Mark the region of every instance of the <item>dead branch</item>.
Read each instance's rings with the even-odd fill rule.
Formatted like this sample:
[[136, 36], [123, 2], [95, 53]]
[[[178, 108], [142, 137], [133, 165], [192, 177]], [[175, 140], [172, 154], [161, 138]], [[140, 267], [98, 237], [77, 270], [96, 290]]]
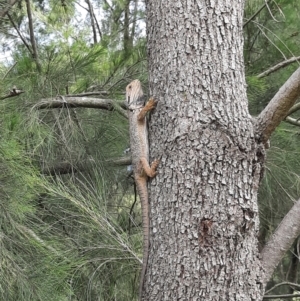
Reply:
[[300, 109], [300, 103], [295, 104], [288, 112], [287, 115], [288, 116], [297, 111]]
[[271, 67], [267, 70], [263, 72], [258, 75], [257, 74], [257, 78], [261, 78], [265, 77], [281, 68], [283, 68], [291, 64], [292, 63], [296, 62], [300, 60], [300, 56], [296, 57], [292, 57], [279, 63], [274, 66]]
[[256, 119], [256, 138], [264, 144], [270, 137], [273, 132], [280, 123], [281, 121], [285, 119], [289, 111], [296, 101], [300, 94], [300, 68], [298, 68], [280, 89], [266, 107], [260, 114]]
[[99, 109], [111, 111], [115, 110], [127, 119], [127, 112], [123, 109], [124, 105], [120, 102], [115, 101], [110, 99], [90, 98], [84, 97], [71, 97], [59, 96], [55, 98], [49, 98], [43, 99], [32, 108], [38, 110], [44, 109], [63, 108], [79, 108], [77, 107]]
[[293, 118], [288, 116], [288, 117], [285, 118], [285, 121], [291, 124], [296, 126], [300, 126], [300, 120], [298, 119]]
[[270, 292], [276, 288], [280, 287], [281, 286], [286, 285], [294, 287], [300, 289], [300, 285], [296, 283], [290, 282], [284, 281], [286, 282], [282, 282], [275, 285], [264, 293], [266, 294]]
[[294, 241], [300, 234], [300, 218], [299, 220], [300, 212], [300, 198], [293, 206], [290, 210], [286, 215], [278, 227], [263, 249], [261, 253], [261, 262], [265, 273], [264, 274], [263, 283], [265, 284], [269, 280], [273, 273], [276, 267], [279, 263], [283, 256], [289, 249], [292, 245]]
[[10, 91], [9, 89], [9, 93], [6, 95], [2, 97], [0, 97], [0, 100], [4, 100], [4, 99], [16, 96], [18, 96], [23, 93], [25, 92], [25, 91], [18, 89], [14, 86]]

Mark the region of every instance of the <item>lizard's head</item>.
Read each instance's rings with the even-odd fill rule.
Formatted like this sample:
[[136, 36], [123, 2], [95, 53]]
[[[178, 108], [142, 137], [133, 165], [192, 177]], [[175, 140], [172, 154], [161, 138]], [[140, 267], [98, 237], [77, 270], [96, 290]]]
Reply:
[[128, 108], [128, 109], [132, 110], [140, 108], [144, 106], [145, 101], [142, 88], [140, 81], [136, 79], [126, 86], [126, 104]]

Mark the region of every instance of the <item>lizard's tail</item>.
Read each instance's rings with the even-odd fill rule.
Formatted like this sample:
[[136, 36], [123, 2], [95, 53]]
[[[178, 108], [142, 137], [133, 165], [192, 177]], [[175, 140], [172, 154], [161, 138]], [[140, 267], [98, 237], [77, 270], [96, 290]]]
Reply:
[[150, 245], [149, 240], [149, 206], [148, 199], [147, 180], [143, 178], [138, 178], [140, 179], [136, 179], [137, 190], [140, 197], [142, 213], [143, 238], [143, 261], [140, 279], [139, 296], [139, 300], [141, 301], [142, 299], [142, 295], [144, 283], [148, 260], [149, 246]]

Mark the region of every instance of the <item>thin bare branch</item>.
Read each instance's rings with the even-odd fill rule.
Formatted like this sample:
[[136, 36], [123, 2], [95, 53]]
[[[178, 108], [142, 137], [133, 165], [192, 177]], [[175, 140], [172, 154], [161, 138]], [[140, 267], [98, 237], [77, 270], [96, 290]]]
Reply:
[[300, 297], [300, 294], [286, 294], [284, 295], [267, 295], [263, 297], [263, 300], [272, 299], [284, 299], [291, 298]]
[[300, 94], [300, 68], [298, 68], [280, 89], [266, 107], [260, 114], [256, 119], [256, 138], [260, 141], [264, 143], [267, 141], [273, 132], [280, 123], [287, 115], [290, 109], [294, 104]]
[[291, 64], [291, 63], [298, 62], [300, 60], [300, 56], [296, 57], [292, 57], [279, 63], [274, 66], [273, 66], [267, 70], [261, 73], [256, 77], [258, 78], [262, 78], [267, 76], [281, 68], [283, 68]]
[[300, 120], [298, 119], [293, 118], [288, 116], [288, 117], [285, 118], [285, 121], [291, 124], [296, 126], [300, 126]]
[[4, 80], [7, 76], [13, 69], [17, 64], [19, 62], [15, 62], [8, 70], [3, 77], [2, 80]]
[[110, 99], [91, 98], [83, 97], [65, 97], [59, 96], [55, 98], [51, 98], [43, 99], [32, 108], [39, 110], [43, 109], [64, 108], [74, 108], [78, 107], [87, 108], [92, 108], [106, 110], [111, 111], [115, 110], [119, 113], [126, 118], [128, 118], [127, 113], [124, 109], [122, 109], [123, 104]]
[[[92, 159], [87, 162], [77, 164], [76, 167], [72, 164], [68, 162], [60, 162], [57, 164], [51, 166], [43, 167], [41, 171], [42, 174], [52, 176], [64, 174], [76, 173], [80, 171], [83, 171], [86, 167], [87, 163], [91, 163], [94, 164], [94, 160]], [[130, 156], [125, 156], [123, 157], [110, 159], [105, 161], [105, 163], [114, 166], [128, 166], [132, 164], [132, 161]]]
[[29, 45], [26, 41], [22, 34], [21, 33], [19, 29], [15, 23], [13, 19], [8, 12], [7, 15], [10, 21], [14, 28], [17, 32], [18, 35], [22, 41], [25, 46], [28, 50], [31, 55], [33, 55], [33, 53]]
[[300, 109], [300, 103], [295, 104], [290, 110], [289, 110], [287, 114], [288, 116], [297, 111]]
[[68, 94], [63, 97], [67, 97], [65, 98], [69, 97], [76, 97], [93, 96], [107, 96], [109, 93], [106, 91], [95, 91], [93, 92], [85, 92], [77, 94]]
[[272, 236], [263, 249], [261, 253], [261, 260], [264, 271], [264, 275], [263, 282], [264, 284], [269, 280], [273, 273], [276, 267], [279, 263], [283, 256], [289, 249], [292, 245], [294, 241], [300, 234], [300, 218], [299, 220], [300, 212], [300, 198], [293, 206], [290, 210], [286, 215]]
[[265, 294], [269, 293], [270, 292], [276, 288], [284, 285], [288, 285], [294, 287], [296, 287], [300, 289], [300, 285], [295, 283], [289, 282], [282, 282], [280, 283], [279, 283], [275, 285], [270, 289], [265, 292]]
[[266, 7], [268, 2], [270, 2], [270, 0], [267, 1], [267, 2], [260, 7], [257, 11], [258, 12], [256, 12], [243, 24], [243, 28], [244, 27], [250, 22], [254, 19], [255, 19], [256, 16]]

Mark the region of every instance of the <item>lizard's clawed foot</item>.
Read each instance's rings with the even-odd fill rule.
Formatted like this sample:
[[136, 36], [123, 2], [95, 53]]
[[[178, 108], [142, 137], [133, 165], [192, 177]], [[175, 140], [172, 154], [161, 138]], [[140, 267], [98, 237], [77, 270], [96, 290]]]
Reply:
[[150, 169], [151, 167], [151, 173], [150, 177], [152, 177], [156, 176], [157, 172], [156, 170], [158, 166], [160, 161], [157, 159], [155, 159], [151, 164]]
[[159, 101], [155, 100], [152, 96], [148, 101], [145, 106], [149, 111], [155, 108], [157, 104], [157, 102]]

